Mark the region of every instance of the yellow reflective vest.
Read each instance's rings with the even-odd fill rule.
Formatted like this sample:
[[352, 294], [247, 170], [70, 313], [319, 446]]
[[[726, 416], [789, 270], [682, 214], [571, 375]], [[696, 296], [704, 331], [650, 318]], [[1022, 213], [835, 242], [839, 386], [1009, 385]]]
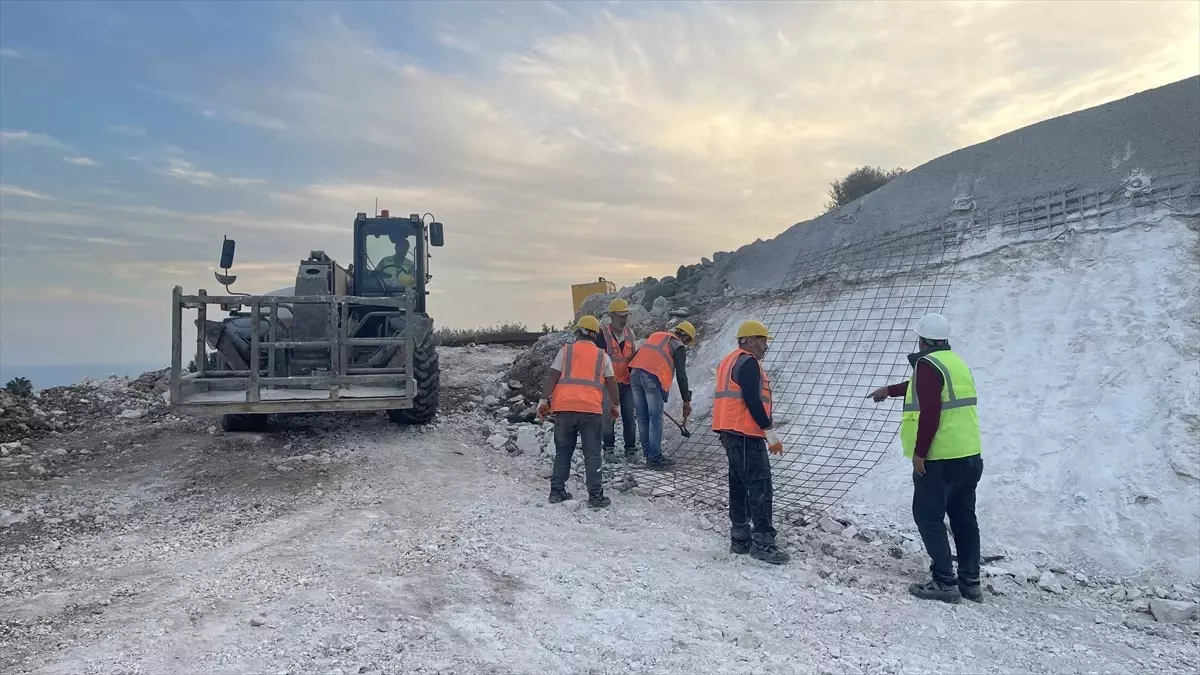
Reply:
[[[927, 362], [941, 373], [943, 380], [941, 395], [941, 410], [938, 428], [926, 459], [935, 460], [962, 458], [981, 454], [981, 437], [977, 414], [977, 395], [972, 373], [961, 357], [951, 350], [939, 350], [923, 356], [918, 360]], [[914, 455], [920, 410], [916, 394], [915, 383], [917, 370], [914, 365], [914, 372], [909, 381], [902, 413], [900, 435], [905, 456], [911, 459]]]

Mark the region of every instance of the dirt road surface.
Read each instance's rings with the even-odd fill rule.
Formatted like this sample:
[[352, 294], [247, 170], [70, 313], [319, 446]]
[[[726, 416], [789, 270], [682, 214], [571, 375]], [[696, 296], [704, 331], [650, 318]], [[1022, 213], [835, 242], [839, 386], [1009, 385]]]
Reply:
[[205, 421], [170, 420], [94, 436], [55, 437], [65, 452], [48, 477], [0, 482], [0, 507], [6, 519], [0, 534], [0, 671], [8, 673], [443, 673], [1094, 673], [1195, 673], [1200, 661], [1196, 623], [1166, 624], [1081, 596], [988, 595], [986, 604], [947, 605], [912, 600], [904, 586], [923, 572], [919, 555], [898, 559], [881, 548], [816, 531], [790, 533], [794, 561], [778, 568], [728, 553], [723, 523], [669, 501], [613, 491], [609, 510], [588, 510], [578, 481], [571, 487], [578, 501], [550, 506], [540, 457], [514, 457], [485, 445], [480, 417], [450, 412], [437, 424], [422, 429], [391, 426], [382, 415], [295, 417], [262, 434], [213, 434]]

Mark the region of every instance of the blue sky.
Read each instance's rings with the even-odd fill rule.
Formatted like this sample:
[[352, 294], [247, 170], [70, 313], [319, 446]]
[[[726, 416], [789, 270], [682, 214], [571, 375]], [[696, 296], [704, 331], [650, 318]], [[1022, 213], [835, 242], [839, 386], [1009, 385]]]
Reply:
[[215, 289], [211, 274], [224, 233], [238, 240], [238, 289], [264, 292], [289, 284], [298, 260], [318, 248], [348, 262], [352, 215], [378, 203], [396, 213], [432, 212], [447, 225], [447, 246], [435, 252], [431, 311], [441, 325], [470, 326], [513, 320], [562, 324], [570, 315], [569, 285], [604, 276], [623, 285], [778, 232], [819, 212], [828, 182], [861, 163], [908, 167], [1028, 124], [1188, 77], [1200, 71], [1200, 8], [1195, 2], [1101, 3], [636, 3], [5, 2], [0, 12], [0, 363], [165, 362], [169, 349], [168, 302], [171, 286]]

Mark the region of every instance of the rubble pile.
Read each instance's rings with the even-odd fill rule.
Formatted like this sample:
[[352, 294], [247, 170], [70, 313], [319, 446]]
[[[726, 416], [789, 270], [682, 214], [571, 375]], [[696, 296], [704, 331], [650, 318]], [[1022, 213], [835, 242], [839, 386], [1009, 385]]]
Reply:
[[18, 397], [6, 391], [0, 391], [0, 444], [76, 429], [91, 429], [104, 428], [134, 420], [157, 417], [166, 413], [167, 405], [163, 395], [167, 388], [167, 370], [146, 372], [137, 378], [113, 377], [97, 380], [86, 379], [77, 385], [50, 388], [42, 390], [28, 397]]

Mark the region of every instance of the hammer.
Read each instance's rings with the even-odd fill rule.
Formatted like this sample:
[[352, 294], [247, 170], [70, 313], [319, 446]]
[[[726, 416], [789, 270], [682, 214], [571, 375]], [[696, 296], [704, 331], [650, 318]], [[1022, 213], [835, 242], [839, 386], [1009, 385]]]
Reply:
[[681, 434], [684, 438], [690, 437], [691, 433], [687, 429], [685, 425], [676, 420], [668, 413], [664, 410], [663, 412], [664, 416], [677, 426], [680, 430]]

